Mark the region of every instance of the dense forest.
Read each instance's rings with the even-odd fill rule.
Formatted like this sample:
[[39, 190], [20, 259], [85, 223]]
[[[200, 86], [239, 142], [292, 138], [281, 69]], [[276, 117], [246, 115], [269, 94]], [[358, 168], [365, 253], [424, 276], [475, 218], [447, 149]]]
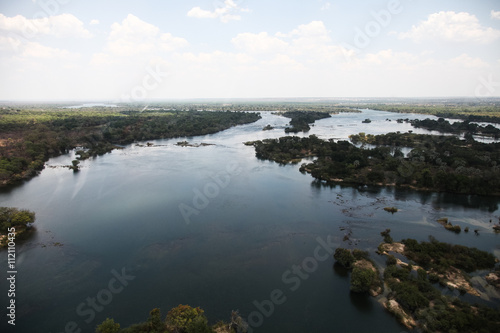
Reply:
[[180, 137], [210, 134], [226, 129], [233, 126], [253, 122], [261, 118], [257, 113], [239, 112], [159, 111], [140, 111], [80, 110], [54, 109], [42, 110], [25, 110], [10, 108], [0, 109], [0, 185], [10, 184], [20, 180], [31, 178], [44, 167], [44, 163], [48, 158], [66, 153], [70, 150], [80, 146], [80, 159], [107, 153], [115, 148], [117, 144], [128, 144], [136, 141]]
[[[500, 181], [500, 143], [483, 144], [472, 140], [462, 140], [453, 136], [442, 136], [420, 135], [408, 133], [390, 133], [378, 136], [361, 134], [350, 136], [353, 144], [346, 141], [324, 141], [313, 135], [307, 138], [285, 137], [253, 142], [257, 158], [271, 160], [284, 164], [298, 162], [305, 157], [318, 157], [314, 162], [302, 165], [300, 171], [308, 172], [316, 179], [331, 182], [342, 182], [348, 184], [410, 186], [414, 188], [446, 192], [493, 195], [499, 195]], [[354, 144], [369, 144], [377, 146], [370, 149], [358, 147]], [[406, 157], [401, 150], [403, 148], [413, 148]]]

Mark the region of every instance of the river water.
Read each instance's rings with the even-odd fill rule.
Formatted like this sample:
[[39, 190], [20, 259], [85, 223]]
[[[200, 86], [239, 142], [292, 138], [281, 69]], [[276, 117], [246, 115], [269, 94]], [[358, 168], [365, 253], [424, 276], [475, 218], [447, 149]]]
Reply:
[[[154, 146], [132, 144], [100, 157], [82, 162], [81, 172], [75, 173], [61, 166], [70, 164], [74, 153], [51, 159], [41, 174], [23, 185], [0, 192], [0, 206], [12, 206], [34, 210], [37, 216], [36, 231], [29, 240], [17, 244], [16, 326], [14, 331], [3, 315], [0, 326], [2, 332], [94, 332], [96, 326], [109, 316], [124, 327], [147, 319], [150, 310], [159, 306], [164, 317], [167, 310], [180, 304], [203, 307], [211, 322], [230, 319], [231, 310], [237, 310], [249, 321], [254, 332], [404, 332], [404, 328], [372, 298], [349, 294], [349, 277], [335, 272], [329, 251], [338, 246], [370, 250], [376, 263], [384, 262], [374, 252], [382, 239], [379, 233], [389, 227], [395, 240], [410, 237], [425, 241], [430, 234], [442, 241], [477, 247], [500, 256], [500, 236], [493, 233], [489, 220], [498, 221], [498, 198], [431, 193], [385, 188], [327, 186], [298, 171], [300, 164], [284, 166], [256, 159], [253, 147], [245, 146], [241, 142], [285, 136], [283, 130], [289, 119], [263, 111], [263, 118], [256, 123], [235, 127], [213, 135], [184, 138], [193, 144], [206, 143], [211, 145], [196, 147], [181, 147], [174, 144], [182, 139], [150, 141]], [[373, 134], [412, 130], [416, 133], [430, 133], [395, 121], [399, 118], [423, 119], [430, 116], [400, 114], [366, 110], [361, 113], [343, 113], [317, 122], [306, 135], [315, 134], [324, 139], [347, 139], [350, 134], [362, 132]], [[447, 216], [452, 223], [480, 230], [480, 235], [447, 232], [436, 220]], [[0, 281], [2, 307], [7, 305], [7, 284], [5, 277]], [[4, 277], [7, 270], [7, 251], [1, 251], [0, 256]], [[393, 205], [401, 211], [392, 215], [382, 209]], [[270, 131], [261, 131], [267, 123], [277, 128]], [[373, 120], [369, 125], [361, 122], [366, 118]]]

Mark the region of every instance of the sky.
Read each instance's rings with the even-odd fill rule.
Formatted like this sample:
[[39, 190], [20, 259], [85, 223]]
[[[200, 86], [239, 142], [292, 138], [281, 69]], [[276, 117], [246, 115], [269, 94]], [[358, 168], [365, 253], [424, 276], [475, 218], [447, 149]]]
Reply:
[[17, 0], [0, 0], [0, 100], [8, 101], [55, 100], [77, 100], [125, 102], [147, 101], [156, 99], [231, 98], [295, 98], [308, 97], [329, 98], [352, 97], [470, 97], [483, 98], [500, 96], [500, 0], [358, 0], [354, 1], [316, 0]]

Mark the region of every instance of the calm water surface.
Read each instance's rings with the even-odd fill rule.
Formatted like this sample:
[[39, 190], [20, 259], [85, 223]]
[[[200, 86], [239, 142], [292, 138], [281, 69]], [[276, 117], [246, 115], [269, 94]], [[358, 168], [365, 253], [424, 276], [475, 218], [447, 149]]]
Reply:
[[[349, 292], [349, 277], [335, 272], [331, 255], [313, 258], [322, 240], [341, 247], [369, 249], [377, 262], [384, 262], [374, 252], [381, 240], [380, 231], [390, 227], [394, 240], [410, 237], [425, 241], [430, 234], [440, 240], [477, 247], [500, 255], [500, 238], [491, 231], [490, 219], [496, 221], [500, 215], [497, 198], [416, 192], [389, 188], [360, 188], [327, 186], [298, 171], [299, 165], [281, 166], [276, 163], [256, 159], [253, 147], [244, 146], [241, 142], [285, 136], [283, 129], [290, 120], [264, 111], [261, 121], [207, 136], [187, 138], [191, 143], [209, 143], [214, 145], [195, 148], [174, 146], [180, 139], [151, 141], [156, 145], [150, 147], [130, 145], [106, 155], [83, 162], [81, 172], [75, 173], [59, 166], [70, 164], [73, 154], [51, 159], [42, 174], [23, 185], [0, 193], [0, 205], [32, 209], [37, 215], [36, 232], [32, 238], [17, 246], [16, 332], [63, 332], [70, 321], [84, 332], [93, 332], [98, 324], [109, 316], [124, 327], [147, 319], [150, 310], [159, 306], [165, 316], [167, 310], [182, 303], [202, 307], [211, 321], [229, 320], [231, 310], [238, 310], [246, 318], [250, 315], [256, 332], [401, 332], [405, 330], [370, 297], [353, 296]], [[395, 121], [399, 118], [425, 119], [429, 116], [398, 114], [365, 110], [362, 114], [349, 113], [318, 121], [307, 135], [316, 134], [321, 138], [347, 139], [350, 134], [361, 132], [373, 134], [412, 130], [416, 133], [430, 133]], [[452, 223], [480, 230], [480, 235], [450, 233], [434, 221], [441, 217], [448, 217]], [[269, 306], [270, 293], [280, 291], [280, 304]], [[7, 303], [5, 278], [1, 282], [2, 305]], [[401, 211], [392, 215], [382, 209], [387, 206], [397, 206]], [[12, 331], [4, 317], [0, 324], [1, 332]], [[306, 270], [294, 274], [293, 267], [303, 263]], [[115, 275], [125, 274], [128, 278], [120, 285]], [[2, 267], [6, 268], [6, 254], [4, 250], [0, 255]], [[274, 131], [261, 131], [266, 124], [276, 126]], [[364, 118], [371, 118], [372, 124], [361, 124]], [[343, 241], [345, 234], [350, 234], [350, 241]]]

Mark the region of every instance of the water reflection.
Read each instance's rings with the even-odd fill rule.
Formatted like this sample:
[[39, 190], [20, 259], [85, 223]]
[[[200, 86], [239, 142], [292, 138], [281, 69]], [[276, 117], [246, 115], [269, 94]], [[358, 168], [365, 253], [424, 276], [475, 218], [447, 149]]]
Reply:
[[436, 193], [432, 204], [436, 207], [450, 206], [455, 207], [460, 207], [477, 209], [482, 211], [486, 211], [492, 213], [499, 209], [498, 204], [498, 198], [494, 197], [489, 197], [474, 195], [460, 195], [449, 193]]
[[350, 295], [350, 299], [352, 303], [356, 308], [357, 310], [361, 312], [370, 313], [373, 309], [373, 301], [371, 297], [368, 293], [357, 293], [351, 292]]
[[332, 268], [333, 268], [335, 274], [343, 278], [347, 278], [349, 275], [349, 270], [337, 262], [335, 262]]

